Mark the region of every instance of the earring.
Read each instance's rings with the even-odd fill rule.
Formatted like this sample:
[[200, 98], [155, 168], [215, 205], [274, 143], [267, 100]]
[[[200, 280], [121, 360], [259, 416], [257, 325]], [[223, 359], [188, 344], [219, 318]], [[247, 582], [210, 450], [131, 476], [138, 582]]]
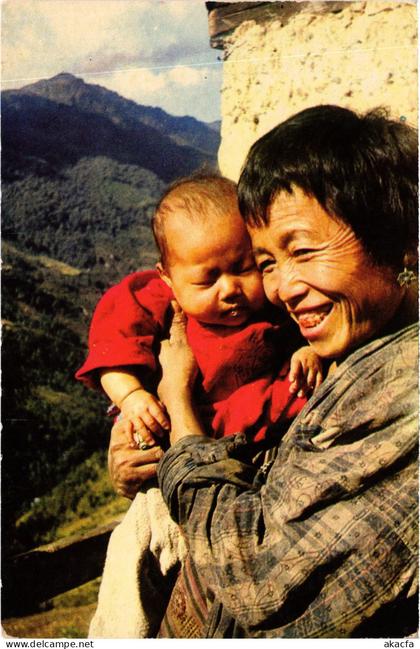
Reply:
[[407, 286], [407, 287], [411, 285], [415, 280], [416, 282], [416, 275], [413, 271], [409, 270], [405, 267], [404, 266], [404, 270], [398, 274], [397, 279], [398, 282], [401, 287]]

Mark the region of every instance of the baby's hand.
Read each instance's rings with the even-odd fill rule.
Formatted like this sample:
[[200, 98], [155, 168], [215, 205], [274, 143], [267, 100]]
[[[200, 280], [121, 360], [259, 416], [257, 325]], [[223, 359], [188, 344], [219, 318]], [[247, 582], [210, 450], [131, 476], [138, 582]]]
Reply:
[[156, 443], [154, 436], [161, 437], [170, 430], [170, 423], [163, 404], [153, 395], [145, 390], [139, 388], [124, 398], [120, 405], [120, 409], [125, 422], [125, 431], [131, 442], [134, 448], [138, 448], [140, 439], [136, 436], [139, 435], [145, 444], [153, 447]]
[[289, 389], [292, 394], [297, 394], [297, 396], [302, 397], [308, 394], [321, 385], [323, 378], [322, 362], [318, 355], [308, 346], [304, 346], [295, 352], [292, 356], [290, 366], [289, 379], [291, 384]]

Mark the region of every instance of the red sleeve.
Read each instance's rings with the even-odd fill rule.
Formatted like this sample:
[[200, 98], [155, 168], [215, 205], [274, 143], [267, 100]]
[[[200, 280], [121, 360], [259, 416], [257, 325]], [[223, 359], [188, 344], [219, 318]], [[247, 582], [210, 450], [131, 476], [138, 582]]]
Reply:
[[154, 371], [156, 368], [155, 343], [161, 339], [170, 302], [173, 297], [172, 291], [159, 277], [157, 271], [145, 271], [131, 274], [106, 292], [100, 300], [95, 310], [90, 327], [87, 358], [84, 364], [76, 373], [76, 378], [90, 387], [98, 387], [97, 369], [121, 366], [139, 365]]

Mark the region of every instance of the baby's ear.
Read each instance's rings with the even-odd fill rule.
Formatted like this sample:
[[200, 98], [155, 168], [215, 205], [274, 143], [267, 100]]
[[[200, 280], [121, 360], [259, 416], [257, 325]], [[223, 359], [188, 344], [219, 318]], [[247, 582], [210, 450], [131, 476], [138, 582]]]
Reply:
[[156, 269], [159, 274], [160, 278], [172, 289], [172, 282], [170, 277], [168, 273], [163, 266], [161, 262], [156, 263]]

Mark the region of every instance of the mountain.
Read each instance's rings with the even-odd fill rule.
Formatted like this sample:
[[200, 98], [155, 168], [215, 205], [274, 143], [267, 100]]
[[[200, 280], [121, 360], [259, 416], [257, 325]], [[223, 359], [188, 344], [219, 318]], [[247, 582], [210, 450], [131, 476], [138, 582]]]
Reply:
[[209, 122], [207, 123], [208, 127], [217, 133], [220, 134], [221, 126], [221, 120], [215, 120], [217, 121]]
[[36, 83], [26, 86], [20, 91], [27, 95], [35, 95], [60, 104], [77, 107], [82, 112], [106, 116], [116, 125], [134, 128], [140, 125], [151, 127], [178, 144], [200, 150], [214, 158], [217, 153], [220, 143], [220, 122], [204, 123], [190, 116], [176, 117], [167, 113], [160, 108], [140, 105], [98, 85], [87, 84], [79, 78], [67, 73], [62, 73], [48, 80], [42, 80]]
[[31, 254], [45, 254], [80, 268], [103, 269], [108, 280], [113, 280], [134, 269], [154, 265], [156, 254], [149, 224], [154, 207], [168, 182], [198, 170], [216, 168], [216, 154], [220, 138], [215, 128], [190, 117], [174, 117], [157, 108], [141, 106], [97, 85], [87, 84], [75, 76], [64, 73], [17, 90], [10, 90], [2, 92], [2, 121], [3, 237]]
[[[68, 166], [76, 164], [81, 158], [103, 156], [124, 164], [136, 165], [151, 171], [164, 181], [168, 182], [202, 168], [215, 168], [218, 137], [214, 130], [192, 118], [181, 118], [171, 117], [159, 109], [147, 109], [121, 97], [117, 94], [99, 86], [87, 84], [71, 75], [63, 74], [46, 81], [41, 81], [18, 90], [10, 90], [2, 92], [2, 118], [3, 122], [2, 151], [3, 180], [10, 181], [31, 174], [49, 176], [60, 172]], [[207, 139], [206, 149], [201, 148]], [[192, 143], [198, 141], [199, 147]]]

